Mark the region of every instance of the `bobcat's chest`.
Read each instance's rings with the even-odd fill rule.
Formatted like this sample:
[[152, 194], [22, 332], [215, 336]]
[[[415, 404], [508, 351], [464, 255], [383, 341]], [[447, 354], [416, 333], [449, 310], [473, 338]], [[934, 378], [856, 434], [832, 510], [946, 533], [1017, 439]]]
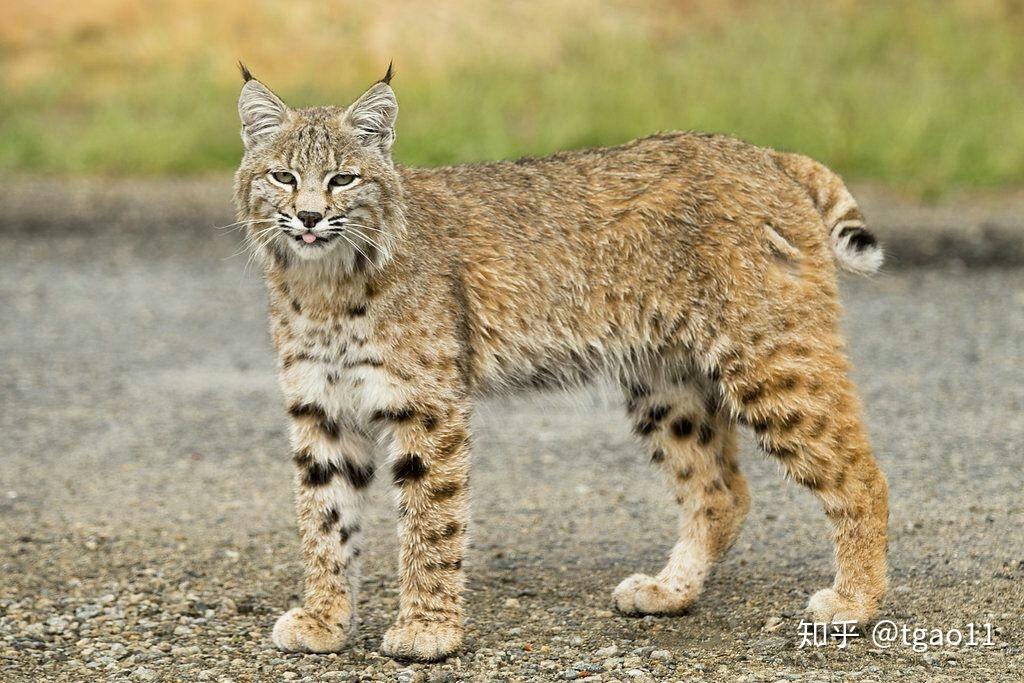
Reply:
[[281, 384], [289, 406], [315, 406], [333, 419], [366, 426], [370, 415], [382, 406], [391, 405], [400, 388], [386, 367], [386, 348], [372, 318], [364, 305], [356, 304], [327, 315], [310, 316], [305, 313], [297, 301], [288, 312], [277, 344], [281, 362]]

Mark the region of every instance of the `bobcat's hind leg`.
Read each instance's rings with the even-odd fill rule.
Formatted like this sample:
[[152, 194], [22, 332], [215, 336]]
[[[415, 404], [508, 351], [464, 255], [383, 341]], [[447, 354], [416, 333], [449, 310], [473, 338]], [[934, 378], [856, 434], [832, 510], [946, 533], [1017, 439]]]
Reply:
[[811, 341], [807, 334], [792, 341], [776, 335], [770, 348], [759, 353], [732, 355], [722, 368], [727, 399], [735, 405], [743, 420], [752, 426], [763, 449], [783, 465], [792, 479], [811, 490], [821, 502], [834, 528], [836, 571], [833, 587], [816, 592], [807, 607], [816, 622], [865, 621], [873, 617], [886, 590], [887, 485], [868, 444], [854, 387], [847, 373], [847, 364], [837, 340], [827, 336]]
[[664, 472], [672, 487], [679, 510], [679, 538], [665, 567], [654, 577], [636, 573], [622, 581], [613, 593], [614, 604], [622, 612], [628, 614], [674, 614], [683, 611], [696, 600], [714, 563], [736, 540], [749, 506], [749, 493], [736, 459], [735, 425], [706, 389], [693, 379], [676, 383], [666, 382], [658, 386], [635, 385], [629, 391], [629, 410], [635, 422], [634, 430], [645, 442], [652, 462]]

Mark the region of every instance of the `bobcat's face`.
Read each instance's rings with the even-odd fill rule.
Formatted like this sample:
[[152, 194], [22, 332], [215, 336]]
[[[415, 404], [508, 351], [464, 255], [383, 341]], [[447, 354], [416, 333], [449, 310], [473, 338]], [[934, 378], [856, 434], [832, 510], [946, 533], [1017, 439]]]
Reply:
[[390, 155], [397, 105], [388, 82], [380, 81], [348, 108], [330, 107], [291, 109], [262, 84], [248, 76], [239, 101], [245, 152], [236, 178], [239, 195], [247, 209], [249, 236], [257, 249], [266, 250], [280, 258], [289, 255], [304, 260], [320, 260], [332, 255], [353, 268], [361, 263], [378, 264], [389, 257], [395, 235], [392, 231], [400, 186]]

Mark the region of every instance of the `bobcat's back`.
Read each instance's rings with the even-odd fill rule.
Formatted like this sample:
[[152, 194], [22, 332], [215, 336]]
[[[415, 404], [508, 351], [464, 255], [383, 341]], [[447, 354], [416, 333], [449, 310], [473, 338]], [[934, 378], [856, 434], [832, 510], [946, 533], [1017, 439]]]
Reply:
[[[557, 154], [545, 158], [429, 169], [402, 169], [411, 242], [416, 247], [418, 268], [441, 257], [440, 271], [457, 274], [466, 305], [474, 384], [492, 388], [573, 384], [618, 365], [645, 362], [639, 356], [666, 345], [710, 342], [729, 318], [764, 308], [775, 294], [773, 282], [821, 290], [811, 300], [834, 291], [833, 262], [867, 271], [863, 248], [873, 247], [849, 232], [856, 207], [839, 178], [812, 160], [759, 148], [729, 137], [669, 132], [616, 147]], [[804, 159], [813, 166], [808, 174], [795, 162]]]

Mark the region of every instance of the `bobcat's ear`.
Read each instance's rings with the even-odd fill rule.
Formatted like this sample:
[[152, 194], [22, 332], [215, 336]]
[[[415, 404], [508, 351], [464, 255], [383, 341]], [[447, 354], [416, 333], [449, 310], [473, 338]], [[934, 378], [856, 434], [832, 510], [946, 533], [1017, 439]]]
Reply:
[[398, 110], [396, 97], [389, 83], [393, 74], [390, 64], [385, 78], [373, 85], [348, 108], [345, 114], [345, 120], [355, 131], [360, 140], [366, 145], [379, 147], [385, 154], [389, 151], [395, 139], [395, 126]]
[[270, 89], [254, 78], [245, 66], [240, 64], [244, 81], [238, 101], [238, 110], [242, 125], [241, 134], [246, 150], [272, 136], [277, 132], [288, 115], [288, 107]]

